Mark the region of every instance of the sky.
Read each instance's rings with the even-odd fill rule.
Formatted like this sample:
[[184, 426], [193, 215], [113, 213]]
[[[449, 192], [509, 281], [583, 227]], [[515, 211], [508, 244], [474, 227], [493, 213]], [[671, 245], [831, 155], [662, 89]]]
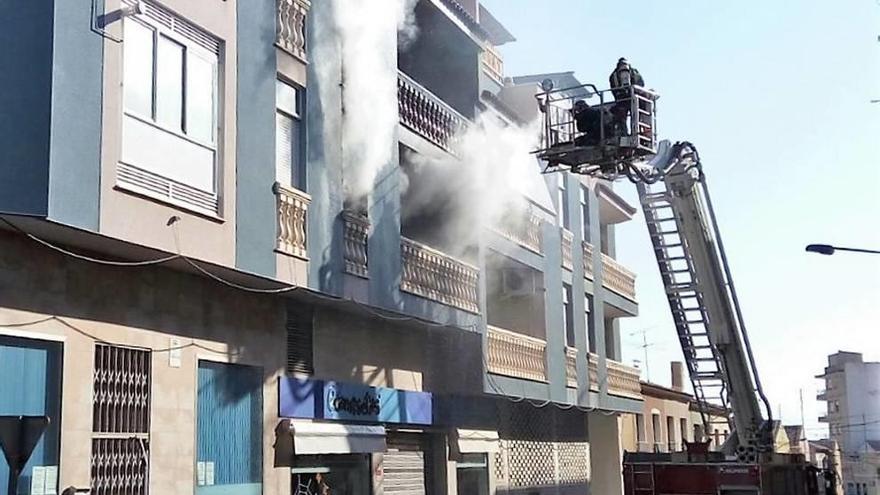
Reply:
[[[624, 56], [639, 69], [649, 87], [659, 91], [658, 129], [661, 139], [692, 141], [700, 153], [765, 392], [786, 424], [801, 424], [799, 393], [803, 390], [805, 423], [809, 438], [821, 438], [828, 429], [816, 420], [826, 404], [815, 400], [816, 392], [825, 386], [814, 377], [827, 365], [827, 355], [842, 350], [862, 352], [867, 360], [880, 360], [880, 256], [839, 253], [831, 257], [803, 252], [808, 243], [880, 249], [880, 103], [869, 103], [880, 96], [880, 0], [796, 0], [709, 2], [702, 0], [542, 0], [480, 0], [519, 40], [501, 47], [507, 76], [574, 70], [578, 79], [604, 87], [618, 57]], [[625, 362], [644, 361], [642, 330], [648, 343], [650, 380], [669, 386], [669, 362], [682, 357], [641, 212], [617, 231], [617, 258], [636, 273], [640, 316], [621, 320]], [[614, 186], [633, 206], [638, 204], [634, 187], [625, 181]]]

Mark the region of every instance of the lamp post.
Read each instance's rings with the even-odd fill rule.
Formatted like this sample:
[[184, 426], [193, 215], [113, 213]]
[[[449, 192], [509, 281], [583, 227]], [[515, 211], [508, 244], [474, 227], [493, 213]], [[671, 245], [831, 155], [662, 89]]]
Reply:
[[844, 251], [865, 253], [872, 254], [880, 254], [880, 251], [866, 249], [841, 247], [824, 244], [808, 244], [805, 249], [808, 252], [816, 253], [826, 255], [832, 255], [837, 251]]

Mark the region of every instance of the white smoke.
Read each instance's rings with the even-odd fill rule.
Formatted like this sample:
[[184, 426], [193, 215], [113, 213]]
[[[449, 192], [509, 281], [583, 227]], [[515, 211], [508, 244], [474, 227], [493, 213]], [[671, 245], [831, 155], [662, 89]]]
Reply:
[[402, 50], [417, 36], [414, 8], [418, 0], [321, 0], [327, 10], [323, 25], [315, 24], [321, 29], [329, 29], [318, 38], [330, 38], [336, 40], [335, 55], [339, 62], [315, 59], [320, 64], [326, 64], [326, 70], [316, 70], [320, 86], [328, 91], [341, 86], [343, 120], [342, 124], [343, 168], [346, 193], [349, 198], [361, 199], [372, 190], [378, 172], [391, 161], [395, 147], [395, 131], [398, 123], [397, 86], [397, 60], [398, 40]]
[[412, 167], [412, 177], [402, 174], [402, 195], [406, 197], [402, 212], [404, 223], [430, 222], [425, 229], [426, 240], [452, 255], [461, 256], [477, 242], [477, 237], [482, 229], [506, 222], [522, 220], [523, 195], [535, 197], [536, 192], [546, 194], [546, 186], [540, 175], [538, 164], [532, 152], [538, 143], [540, 124], [536, 122], [526, 126], [506, 125], [496, 118], [480, 116], [476, 121], [458, 135], [454, 149], [455, 156], [449, 155], [428, 156], [411, 153], [403, 157]]

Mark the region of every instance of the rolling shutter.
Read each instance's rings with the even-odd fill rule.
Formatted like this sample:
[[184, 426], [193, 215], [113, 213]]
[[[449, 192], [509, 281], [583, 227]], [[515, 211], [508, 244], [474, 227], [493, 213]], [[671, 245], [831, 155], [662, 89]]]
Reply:
[[404, 438], [396, 437], [390, 437], [388, 447], [383, 459], [384, 479], [383, 483], [384, 493], [391, 495], [426, 495], [425, 483], [426, 457], [424, 445], [419, 439], [408, 436]]
[[291, 373], [301, 373], [310, 375], [314, 373], [313, 348], [313, 314], [310, 309], [291, 304], [287, 308], [286, 328], [287, 332], [287, 361], [286, 372]]

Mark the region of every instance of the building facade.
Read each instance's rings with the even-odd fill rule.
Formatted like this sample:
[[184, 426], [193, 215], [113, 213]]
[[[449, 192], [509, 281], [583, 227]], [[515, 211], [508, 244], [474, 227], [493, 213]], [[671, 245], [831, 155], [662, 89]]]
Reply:
[[[497, 47], [514, 39], [478, 1], [428, 0], [407, 3], [403, 13], [366, 1], [244, 0], [105, 0], [47, 0], [0, 7], [1, 36], [15, 49], [0, 54], [6, 75], [0, 85], [0, 415], [44, 415], [50, 422], [20, 476], [20, 493], [36, 495], [89, 486], [93, 493], [312, 494], [330, 486], [343, 493], [620, 493], [620, 415], [643, 410], [637, 370], [621, 364], [618, 318], [637, 316], [634, 275], [615, 260], [614, 227], [635, 213], [607, 184], [568, 176], [542, 176], [534, 159], [497, 214], [484, 216], [468, 199], [491, 189], [469, 189], [474, 134], [497, 148], [495, 135], [526, 126], [533, 116], [521, 95], [535, 92], [542, 75], [506, 80]], [[10, 478], [9, 467], [0, 460], [0, 487]], [[510, 157], [502, 153], [484, 160], [495, 164]]]
[[672, 387], [668, 387], [648, 382], [641, 382], [641, 390], [644, 401], [642, 410], [635, 414], [623, 415], [621, 435], [624, 449], [629, 452], [678, 452], [684, 450], [686, 442], [709, 441], [711, 450], [718, 450], [731, 433], [726, 412], [723, 408], [709, 404], [703, 405], [709, 415], [709, 423], [707, 427], [702, 416], [699, 405], [691, 394], [684, 390], [684, 367], [682, 362], [671, 362]]
[[880, 362], [864, 362], [862, 354], [842, 351], [828, 356], [828, 365], [817, 378], [823, 380], [824, 388], [816, 398], [827, 403], [827, 413], [818, 419], [828, 424], [830, 439], [837, 443], [841, 451], [843, 485], [846, 494], [880, 494], [880, 466], [876, 453], [876, 446], [880, 438]]

